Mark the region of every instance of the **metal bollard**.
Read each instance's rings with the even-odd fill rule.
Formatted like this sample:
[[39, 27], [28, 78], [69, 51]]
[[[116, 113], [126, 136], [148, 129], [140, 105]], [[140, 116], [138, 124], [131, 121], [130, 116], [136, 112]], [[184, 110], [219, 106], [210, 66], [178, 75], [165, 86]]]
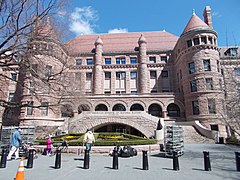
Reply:
[[240, 152], [235, 152], [236, 166], [236, 170], [239, 171], [240, 171]]
[[34, 150], [33, 149], [29, 149], [28, 155], [28, 159], [26, 168], [33, 168], [33, 158]]
[[85, 150], [84, 161], [84, 169], [89, 169], [89, 150]]
[[142, 151], [143, 153], [143, 170], [148, 170], [149, 168], [148, 164], [148, 160], [147, 151]]
[[179, 165], [178, 156], [178, 152], [176, 151], [171, 152], [173, 153], [173, 170], [178, 171], [179, 169]]
[[211, 171], [211, 167], [209, 155], [209, 152], [203, 151], [204, 157], [204, 170], [207, 171]]
[[118, 169], [118, 155], [117, 150], [113, 150], [113, 164], [112, 168], [114, 169]]
[[56, 152], [55, 166], [55, 169], [57, 169], [61, 168], [61, 150], [57, 149]]
[[4, 147], [4, 149], [2, 149], [1, 161], [0, 168], [6, 168], [7, 155], [7, 151]]

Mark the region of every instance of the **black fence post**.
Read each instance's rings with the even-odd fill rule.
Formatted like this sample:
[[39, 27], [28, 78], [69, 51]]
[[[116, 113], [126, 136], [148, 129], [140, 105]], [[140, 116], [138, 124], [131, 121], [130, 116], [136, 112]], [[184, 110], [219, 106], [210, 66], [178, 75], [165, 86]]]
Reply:
[[148, 160], [147, 151], [142, 151], [143, 153], [143, 170], [148, 170], [149, 168], [148, 164]]
[[235, 152], [236, 168], [237, 169], [235, 170], [240, 171], [240, 152]]
[[171, 152], [173, 153], [173, 170], [174, 170], [178, 171], [179, 169], [179, 165], [178, 156], [178, 152], [176, 151]]
[[118, 154], [117, 150], [114, 149], [113, 152], [113, 164], [112, 169], [118, 169]]
[[33, 149], [29, 149], [28, 155], [28, 159], [26, 168], [33, 168], [33, 160], [34, 150]]
[[55, 169], [57, 169], [61, 168], [61, 150], [57, 149], [56, 152], [55, 166]]
[[7, 155], [7, 151], [4, 147], [2, 150], [1, 161], [0, 168], [6, 168]]
[[84, 169], [89, 169], [89, 150], [85, 150], [84, 159]]
[[204, 157], [204, 170], [207, 171], [211, 171], [211, 166], [210, 161], [209, 152], [205, 151], [203, 151]]

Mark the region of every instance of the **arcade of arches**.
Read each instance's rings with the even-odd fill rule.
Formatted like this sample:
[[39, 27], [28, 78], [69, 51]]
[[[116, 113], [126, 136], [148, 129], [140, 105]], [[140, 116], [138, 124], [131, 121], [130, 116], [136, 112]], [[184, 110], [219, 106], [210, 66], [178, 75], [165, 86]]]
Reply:
[[[96, 127], [94, 127], [94, 131], [97, 132], [120, 132], [127, 133], [140, 136], [143, 136], [143, 134], [135, 128], [125, 124], [113, 123], [108, 123], [106, 124], [102, 124]], [[120, 103], [117, 103], [111, 108], [106, 105], [102, 103], [101, 103], [93, 107], [94, 111], [127, 111], [127, 109], [124, 104]], [[163, 112], [162, 108], [159, 104], [155, 103], [151, 103], [148, 107], [146, 112], [151, 115], [157, 117], [161, 117], [163, 116]], [[174, 103], [172, 103], [167, 106], [167, 116], [172, 117], [180, 117], [180, 109], [178, 105]], [[62, 106], [61, 111], [62, 117], [73, 117], [73, 108], [70, 104], [66, 104]], [[145, 111], [143, 106], [139, 103], [135, 103], [130, 106], [130, 111]], [[78, 114], [80, 114], [84, 111], [91, 111], [90, 105], [86, 104], [82, 104], [78, 106]]]

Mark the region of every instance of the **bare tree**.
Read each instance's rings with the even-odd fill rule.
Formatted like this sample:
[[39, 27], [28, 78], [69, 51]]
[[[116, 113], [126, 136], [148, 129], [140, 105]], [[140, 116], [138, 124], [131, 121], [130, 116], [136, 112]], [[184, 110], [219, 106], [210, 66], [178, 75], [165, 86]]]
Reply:
[[[0, 0], [0, 86], [0, 111], [5, 109], [6, 115], [9, 109], [19, 108], [26, 106], [32, 106], [32, 101], [40, 101], [34, 105], [41, 108], [44, 107], [43, 100], [45, 98], [51, 99], [51, 104], [53, 107], [60, 103], [63, 96], [67, 94], [67, 87], [69, 87], [70, 79], [65, 72], [69, 67], [67, 52], [58, 40], [59, 33], [57, 25], [50, 22], [53, 18], [56, 23], [56, 14], [63, 8], [66, 1], [60, 0]], [[17, 87], [16, 88], [13, 97], [7, 93], [8, 89], [11, 84]], [[50, 56], [55, 57], [51, 59], [52, 60], [45, 58]], [[23, 97], [22, 94], [29, 95]]]

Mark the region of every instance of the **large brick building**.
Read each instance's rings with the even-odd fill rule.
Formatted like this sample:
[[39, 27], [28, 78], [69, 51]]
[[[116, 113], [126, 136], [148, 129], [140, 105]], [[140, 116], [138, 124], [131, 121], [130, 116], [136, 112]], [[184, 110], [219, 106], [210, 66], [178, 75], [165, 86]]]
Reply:
[[[221, 136], [226, 136], [226, 128], [223, 120], [226, 116], [225, 105], [226, 90], [228, 86], [223, 72], [237, 66], [239, 59], [239, 52], [238, 47], [217, 47], [217, 33], [212, 28], [211, 10], [208, 5], [203, 12], [204, 20], [202, 20], [193, 12], [191, 17], [180, 37], [164, 31], [156, 32], [144, 32], [108, 34], [81, 35], [63, 44], [56, 40], [54, 36], [42, 35], [31, 41], [31, 48], [44, 50], [37, 58], [43, 59], [46, 64], [40, 65], [46, 72], [51, 73], [60, 69], [63, 62], [68, 65], [67, 73], [72, 82], [65, 85], [69, 93], [61, 95], [62, 105], [51, 107], [52, 103], [59, 93], [50, 96], [43, 96], [37, 100], [32, 96], [34, 87], [30, 77], [25, 82], [29, 88], [23, 90], [21, 101], [29, 102], [30, 106], [21, 108], [17, 117], [11, 116], [2, 120], [4, 125], [14, 124], [27, 125], [35, 125], [39, 134], [43, 129], [52, 133], [59, 129], [71, 132], [83, 132], [89, 127], [97, 131], [118, 131], [136, 134], [142, 134], [147, 137], [153, 137], [159, 118], [163, 124], [173, 121], [179, 124], [194, 125], [204, 136], [213, 137], [211, 130], [218, 130]], [[10, 84], [5, 98], [11, 98], [15, 93]], [[42, 94], [51, 94], [51, 90], [43, 86], [41, 90]], [[42, 106], [39, 108], [32, 108], [32, 104]], [[9, 75], [15, 78], [15, 74], [8, 71]], [[37, 73], [41, 74], [39, 68]]]

